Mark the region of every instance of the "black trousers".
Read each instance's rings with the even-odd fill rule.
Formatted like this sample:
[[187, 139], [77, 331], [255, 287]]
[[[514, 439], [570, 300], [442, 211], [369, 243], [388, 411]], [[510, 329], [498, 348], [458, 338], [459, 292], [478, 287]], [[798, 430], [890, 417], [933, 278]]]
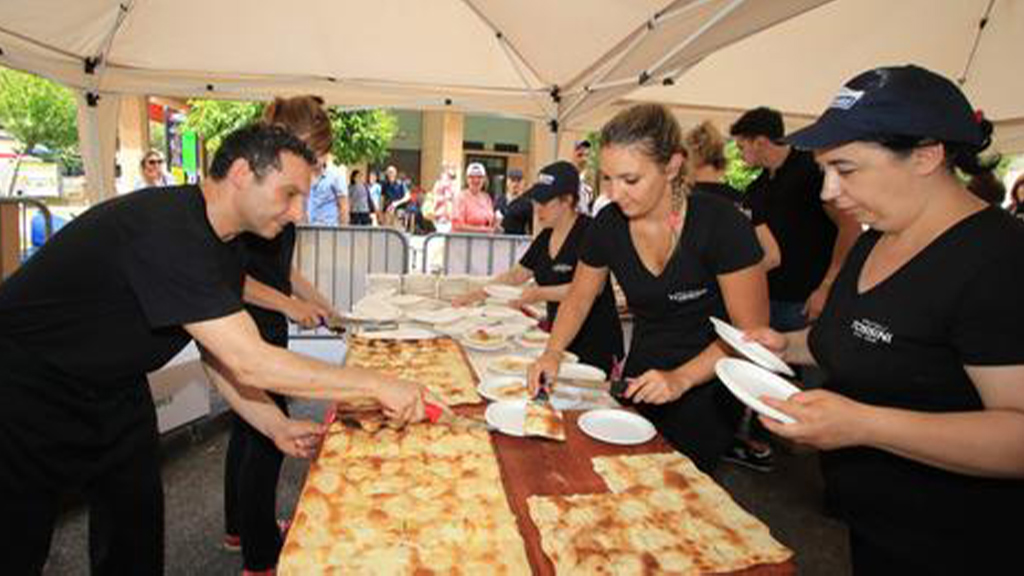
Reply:
[[369, 212], [351, 212], [350, 215], [350, 225], [360, 225], [365, 226], [372, 225], [372, 220]]
[[[94, 576], [110, 576], [161, 575], [163, 571], [164, 515], [163, 494], [158, 455], [159, 443], [154, 412], [148, 424], [135, 426], [124, 434], [99, 457], [97, 466], [80, 487], [68, 486], [75, 492], [82, 492], [89, 507], [89, 545], [91, 572]], [[69, 493], [40, 487], [24, 486], [18, 488], [0, 490], [0, 514], [12, 524], [0, 541], [0, 557], [5, 574], [40, 574], [48, 554], [53, 531], [62, 501]]]
[[[270, 439], [251, 426], [238, 416], [234, 415], [226, 457], [224, 479], [226, 533], [241, 537], [243, 567], [249, 570], [266, 570], [276, 566], [283, 541], [276, 520], [276, 491], [284, 455]], [[287, 403], [282, 395], [268, 394], [284, 412], [288, 415]]]
[[708, 474], [713, 472], [721, 456], [732, 446], [735, 428], [742, 414], [742, 405], [715, 379], [690, 390], [675, 401], [659, 405], [642, 403], [632, 404], [640, 414], [650, 420], [668, 443], [689, 457], [699, 469]]

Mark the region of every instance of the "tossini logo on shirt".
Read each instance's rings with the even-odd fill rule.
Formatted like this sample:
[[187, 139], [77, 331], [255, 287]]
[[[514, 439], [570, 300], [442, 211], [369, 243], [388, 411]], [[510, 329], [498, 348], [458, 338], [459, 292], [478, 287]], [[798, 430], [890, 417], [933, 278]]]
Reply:
[[703, 297], [708, 292], [707, 288], [694, 289], [696, 290], [679, 291], [669, 294], [668, 299], [673, 302], [680, 303], [691, 301]]
[[560, 264], [556, 264], [552, 266], [552, 271], [558, 273], [566, 273], [573, 272], [573, 266], [569, 264], [561, 263]]
[[874, 344], [880, 343], [887, 344], [892, 344], [893, 335], [889, 328], [877, 322], [865, 319], [851, 321], [851, 326], [854, 336], [869, 343]]

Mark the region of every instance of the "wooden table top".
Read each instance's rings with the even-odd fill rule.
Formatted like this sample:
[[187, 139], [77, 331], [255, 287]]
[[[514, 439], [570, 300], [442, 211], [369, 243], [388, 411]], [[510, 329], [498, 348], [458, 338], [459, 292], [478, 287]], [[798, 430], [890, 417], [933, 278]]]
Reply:
[[[595, 457], [671, 452], [672, 448], [659, 436], [641, 445], [623, 446], [604, 443], [586, 436], [575, 423], [581, 411], [565, 411], [566, 427], [566, 439], [565, 443], [540, 439], [515, 437], [499, 433], [491, 433], [492, 443], [498, 458], [503, 483], [510, 506], [515, 514], [533, 572], [537, 576], [555, 575], [554, 567], [543, 551], [539, 532], [530, 517], [526, 499], [535, 495], [561, 495], [605, 493], [609, 491], [603, 480], [593, 469], [591, 459]], [[788, 576], [796, 573], [795, 564], [791, 560], [780, 564], [755, 566], [732, 574], [746, 576]], [[482, 407], [461, 407], [460, 412], [478, 414], [483, 412]]]

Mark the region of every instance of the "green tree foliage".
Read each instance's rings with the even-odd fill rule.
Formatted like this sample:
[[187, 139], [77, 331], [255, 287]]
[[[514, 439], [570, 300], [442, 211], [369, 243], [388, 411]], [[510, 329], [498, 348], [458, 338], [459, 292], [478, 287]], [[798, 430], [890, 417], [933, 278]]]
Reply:
[[266, 104], [261, 102], [252, 102], [209, 100], [189, 100], [190, 109], [185, 122], [186, 127], [194, 131], [203, 139], [207, 151], [212, 155], [220, 146], [224, 137], [228, 134], [259, 119]]
[[364, 161], [371, 162], [379, 162], [387, 157], [390, 145], [398, 130], [398, 121], [395, 115], [384, 110], [343, 111], [336, 108], [329, 108], [329, 114], [332, 123], [333, 135], [332, 152], [338, 162], [345, 164], [352, 164]]
[[726, 166], [725, 179], [728, 184], [744, 193], [747, 188], [760, 173], [761, 169], [747, 165], [742, 159], [742, 155], [735, 141], [731, 139], [726, 145], [725, 149], [726, 155]]
[[21, 143], [20, 153], [28, 153], [40, 145], [48, 150], [46, 159], [59, 162], [66, 170], [82, 164], [78, 153], [77, 104], [71, 90], [40, 77], [0, 67], [0, 125]]
[[[390, 144], [398, 129], [397, 117], [384, 110], [343, 111], [332, 106], [328, 111], [333, 131], [332, 151], [337, 161], [345, 164], [380, 161], [387, 156]], [[202, 100], [191, 100], [186, 126], [194, 131], [204, 140], [207, 151], [213, 153], [220, 145], [225, 136], [236, 129], [258, 120], [262, 114], [266, 104], [261, 102], [249, 102]]]

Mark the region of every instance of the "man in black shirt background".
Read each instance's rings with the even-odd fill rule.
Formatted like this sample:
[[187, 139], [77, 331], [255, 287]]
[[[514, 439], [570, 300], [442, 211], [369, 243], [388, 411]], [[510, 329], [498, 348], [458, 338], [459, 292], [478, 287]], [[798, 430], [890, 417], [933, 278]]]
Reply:
[[222, 392], [239, 414], [248, 418], [267, 408], [261, 389], [302, 397], [381, 405], [385, 414], [400, 424], [422, 419], [424, 391], [420, 386], [365, 370], [335, 367], [265, 343], [242, 305], [243, 257], [235, 239], [245, 231], [271, 239], [290, 223], [303, 219], [315, 159], [306, 146], [283, 128], [257, 124], [229, 135], [213, 160], [208, 178], [199, 186], [146, 190], [100, 203], [67, 225], [0, 287], [0, 437], [0, 512], [18, 525], [0, 541], [0, 558], [6, 574], [33, 574], [41, 572], [62, 498], [70, 492], [82, 493], [90, 507], [90, 557], [93, 574], [161, 574], [163, 567], [163, 505], [155, 411], [145, 375], [161, 366], [193, 339], [199, 344], [204, 363], [230, 385]]
[[781, 113], [769, 108], [759, 107], [744, 113], [730, 128], [746, 163], [764, 169], [747, 190], [747, 203], [751, 210], [753, 226], [767, 225], [778, 243], [782, 264], [768, 273], [772, 326], [777, 330], [797, 330], [820, 314], [831, 286], [850, 248], [862, 230], [853, 218], [822, 202], [820, 197], [824, 175], [809, 152], [798, 150], [780, 142], [785, 133]]

